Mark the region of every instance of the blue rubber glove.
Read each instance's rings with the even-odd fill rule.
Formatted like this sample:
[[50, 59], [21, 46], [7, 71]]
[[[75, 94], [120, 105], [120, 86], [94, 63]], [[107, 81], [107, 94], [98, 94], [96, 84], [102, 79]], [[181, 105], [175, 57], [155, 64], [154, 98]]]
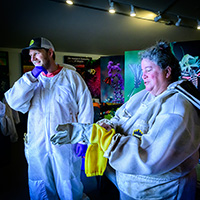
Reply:
[[44, 67], [40, 66], [35, 66], [35, 67], [31, 72], [34, 77], [37, 78], [42, 71], [46, 74], [49, 73], [47, 71]]
[[87, 149], [87, 144], [77, 143], [76, 150], [76, 154], [78, 157], [82, 156], [80, 157], [84, 157]]

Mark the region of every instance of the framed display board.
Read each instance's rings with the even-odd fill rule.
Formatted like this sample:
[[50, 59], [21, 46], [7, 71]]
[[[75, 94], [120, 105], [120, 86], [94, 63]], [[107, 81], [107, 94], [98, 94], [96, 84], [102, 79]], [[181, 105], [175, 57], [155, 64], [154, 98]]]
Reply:
[[100, 58], [101, 74], [101, 102], [103, 103], [122, 104], [124, 103], [124, 56], [122, 55], [118, 55], [120, 56], [105, 56]]
[[24, 56], [21, 52], [21, 63], [22, 69], [21, 70], [23, 75], [25, 72], [31, 71], [34, 67], [34, 66], [31, 61], [30, 58], [30, 56]]
[[184, 78], [192, 82], [198, 89], [200, 92], [200, 50], [199, 52], [200, 46], [200, 40], [196, 40], [198, 41], [192, 41], [178, 42], [174, 42], [170, 43], [172, 52], [179, 61], [179, 63], [181, 67], [181, 74], [182, 78]]
[[69, 64], [75, 67], [77, 71], [78, 72], [80, 73], [84, 80], [85, 80], [85, 70], [87, 69], [85, 69], [87, 62], [92, 60], [92, 58], [91, 57], [87, 57], [71, 56], [64, 56], [64, 62], [65, 64]]
[[0, 77], [0, 99], [1, 101], [3, 97], [5, 92], [10, 88], [9, 79], [9, 71], [8, 56], [8, 52], [0, 51], [0, 72], [1, 70]]
[[129, 100], [131, 96], [132, 96], [138, 92], [145, 88], [142, 78], [141, 61], [140, 63], [139, 53], [140, 51], [128, 51], [126, 52], [125, 53], [125, 102]]

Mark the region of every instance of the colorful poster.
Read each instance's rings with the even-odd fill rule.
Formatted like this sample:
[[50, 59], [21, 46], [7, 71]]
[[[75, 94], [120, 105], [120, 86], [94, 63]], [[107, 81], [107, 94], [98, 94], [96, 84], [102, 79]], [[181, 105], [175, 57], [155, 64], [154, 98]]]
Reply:
[[84, 80], [85, 80], [85, 69], [86, 71], [85, 67], [88, 62], [92, 60], [92, 58], [91, 57], [87, 57], [71, 56], [64, 56], [64, 62], [65, 64], [69, 64], [75, 67], [78, 73], [80, 73]]
[[103, 103], [122, 104], [124, 103], [124, 56], [108, 56], [106, 57], [101, 57], [100, 59], [101, 73], [101, 102]]
[[170, 43], [172, 51], [175, 56], [179, 61], [179, 63], [181, 67], [181, 78], [186, 79], [192, 82], [198, 89], [200, 92], [200, 50], [199, 52], [200, 46], [200, 41], [186, 41], [184, 42], [174, 42]]
[[190, 41], [178, 42], [174, 42], [170, 43], [172, 51], [178, 60], [181, 61], [184, 55], [188, 54], [194, 57], [195, 56], [200, 56], [200, 40], [196, 40], [198, 41]]
[[144, 85], [142, 78], [142, 74], [141, 65], [140, 59], [138, 53], [142, 51], [128, 51], [126, 52], [125, 53], [125, 71], [124, 73], [125, 77], [125, 81], [124, 94], [125, 102], [129, 100], [131, 96], [143, 89], [145, 88]]
[[94, 60], [88, 61], [88, 63], [86, 65], [85, 77], [85, 81], [91, 93], [93, 99], [94, 98], [100, 99], [100, 91], [101, 85], [100, 74], [101, 70], [100, 65], [100, 60], [98, 59], [99, 60]]

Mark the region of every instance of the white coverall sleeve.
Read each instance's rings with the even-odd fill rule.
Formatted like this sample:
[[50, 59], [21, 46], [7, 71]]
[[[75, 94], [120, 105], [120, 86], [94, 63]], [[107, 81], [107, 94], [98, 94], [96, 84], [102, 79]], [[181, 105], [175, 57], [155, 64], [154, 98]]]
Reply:
[[124, 103], [116, 112], [114, 117], [113, 118], [112, 117], [110, 121], [116, 126], [120, 125], [118, 123], [124, 110], [124, 108], [125, 108], [127, 103]]
[[5, 104], [0, 101], [0, 118], [3, 118], [5, 114], [6, 110], [6, 108]]
[[196, 135], [200, 129], [197, 114], [192, 120], [189, 116], [191, 115], [187, 114], [184, 118], [177, 114], [164, 114], [159, 116], [158, 116], [155, 122], [147, 134], [144, 134], [140, 140], [132, 135], [127, 136], [123, 136], [117, 133], [113, 139], [106, 153], [107, 157], [111, 166], [116, 170], [124, 173], [133, 174], [149, 175], [152, 174], [161, 174], [170, 171], [178, 166], [191, 156], [198, 150], [200, 142], [200, 134]]
[[93, 105], [91, 94], [86, 84], [80, 75], [77, 72], [78, 76], [75, 79], [74, 83], [72, 83], [73, 90], [75, 93], [75, 95], [74, 95], [76, 99], [78, 107], [78, 114], [77, 119], [79, 123], [93, 123], [94, 116]]
[[11, 108], [17, 111], [19, 111], [23, 113], [26, 113], [29, 109], [31, 102], [32, 96], [33, 98], [35, 88], [38, 83], [38, 80], [30, 73], [32, 72], [27, 72], [18, 80], [14, 83], [13, 87], [8, 90], [5, 94], [5, 97], [7, 102]]

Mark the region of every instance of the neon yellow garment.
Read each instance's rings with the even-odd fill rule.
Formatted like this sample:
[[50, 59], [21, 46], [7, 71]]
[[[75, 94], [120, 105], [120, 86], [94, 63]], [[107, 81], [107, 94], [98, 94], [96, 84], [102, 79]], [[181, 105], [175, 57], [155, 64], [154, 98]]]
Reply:
[[85, 172], [87, 177], [100, 175], [102, 176], [106, 168], [107, 164], [107, 158], [103, 157], [104, 153], [107, 149], [110, 144], [112, 138], [115, 133], [115, 131], [116, 130], [112, 129], [109, 131], [97, 124], [93, 124], [92, 133], [90, 139], [90, 143], [91, 143], [88, 147], [86, 154], [85, 161]]

